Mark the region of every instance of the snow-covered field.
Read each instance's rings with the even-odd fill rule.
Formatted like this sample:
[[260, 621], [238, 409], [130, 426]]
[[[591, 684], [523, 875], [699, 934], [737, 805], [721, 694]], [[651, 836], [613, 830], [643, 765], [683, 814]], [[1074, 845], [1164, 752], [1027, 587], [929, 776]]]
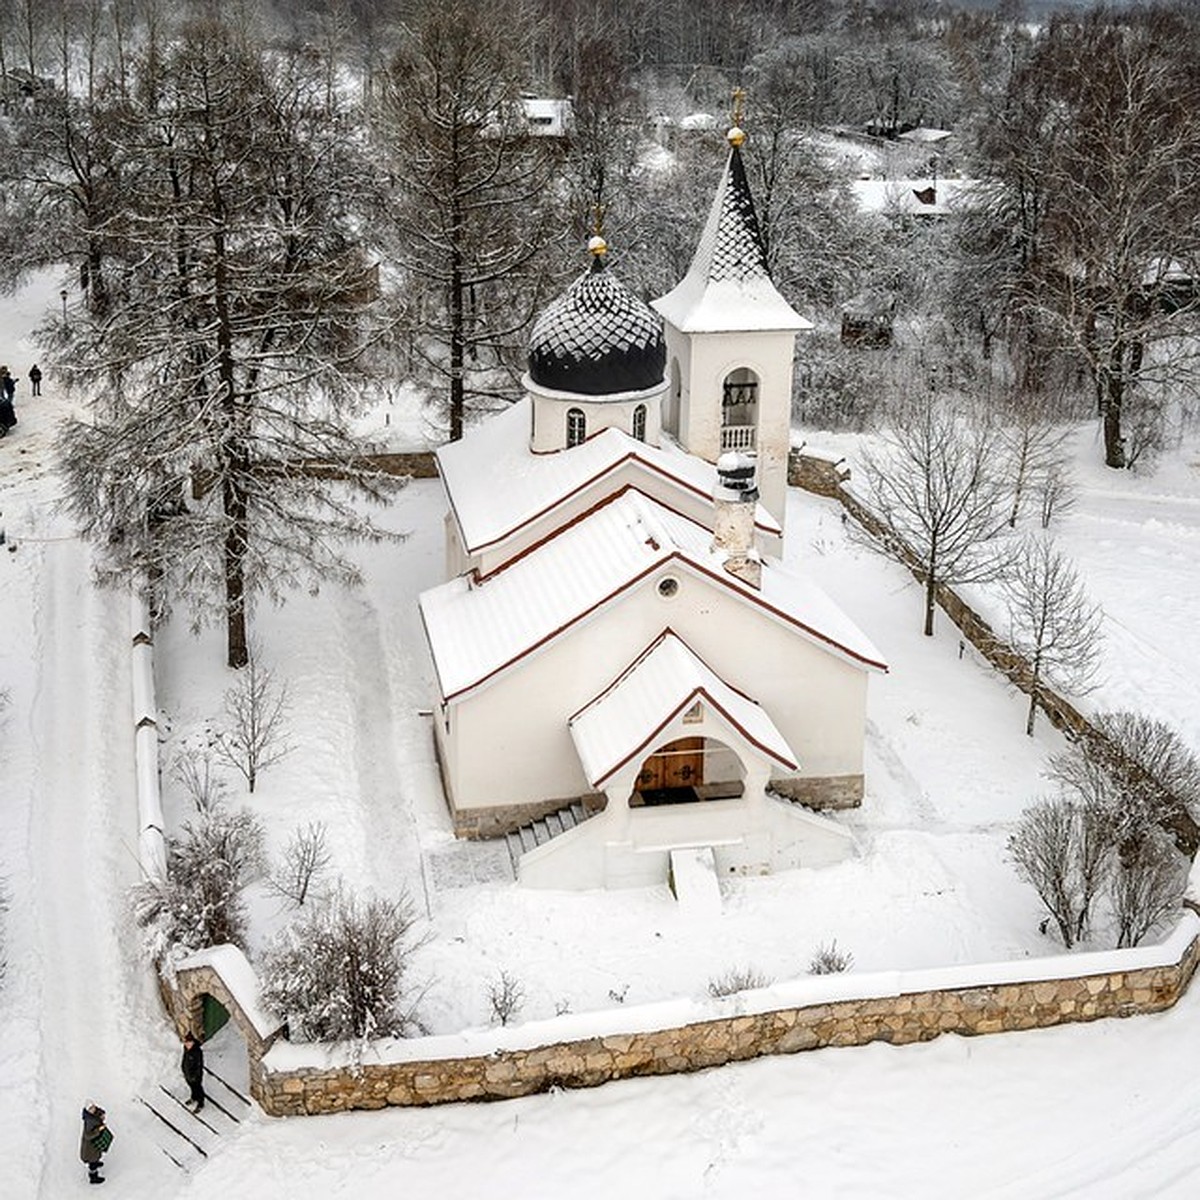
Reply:
[[[40, 403], [18, 389], [19, 427], [0, 444], [0, 521], [14, 550], [0, 552], [0, 587], [7, 635], [0, 643], [0, 686], [11, 694], [0, 750], [0, 873], [8, 878], [7, 978], [0, 991], [0, 1121], [9, 1134], [0, 1195], [57, 1200], [87, 1185], [76, 1154], [81, 1103], [104, 1102], [116, 1133], [108, 1184], [126, 1197], [387, 1198], [395, 1195], [524, 1196], [1148, 1197], [1194, 1195], [1200, 1146], [1200, 988], [1166, 1015], [1002, 1037], [826, 1052], [495, 1104], [276, 1122], [255, 1114], [218, 1140], [207, 1163], [185, 1175], [160, 1152], [159, 1123], [136, 1099], [177, 1081], [177, 1048], [138, 955], [123, 896], [135, 876], [126, 602], [88, 586], [88, 553], [57, 509], [48, 440], [65, 404], [48, 378]], [[891, 675], [872, 681], [867, 803], [845, 819], [859, 837], [860, 857], [839, 867], [728, 883], [721, 920], [700, 926], [679, 912], [667, 889], [572, 896], [516, 890], [494, 848], [454, 842], [440, 796], [427, 719], [429, 672], [412, 597], [441, 576], [439, 489], [419, 482], [400, 495], [389, 519], [411, 535], [402, 547], [365, 550], [368, 585], [357, 593], [331, 588], [256, 615], [262, 655], [289, 683], [293, 753], [264, 776], [252, 801], [277, 849], [294, 826], [324, 820], [338, 869], [354, 886], [408, 887], [435, 933], [418, 966], [430, 989], [421, 1015], [436, 1032], [486, 1023], [488, 978], [504, 968], [525, 982], [528, 1018], [704, 992], [709, 978], [740, 965], [780, 978], [803, 972], [816, 944], [835, 938], [861, 969], [968, 962], [1055, 952], [1037, 932], [1038, 903], [1003, 861], [1010, 822], [1040, 787], [1039, 768], [1058, 738], [1042, 723], [1034, 740], [1023, 737], [1023, 702], [982, 665], [943, 617], [935, 640], [921, 638], [917, 586], [864, 548], [849, 543], [834, 505], [794, 494], [789, 554], [843, 604], [890, 661]], [[1200, 446], [1183, 447], [1148, 478], [1104, 472], [1084, 430], [1080, 432], [1081, 500], [1059, 532], [1106, 614], [1106, 675], [1090, 707], [1134, 706], [1170, 721], [1200, 750], [1200, 644], [1193, 634], [1200, 510]], [[158, 638], [160, 704], [169, 756], [219, 713], [225, 674], [220, 635], [172, 627]], [[44, 277], [0, 312], [0, 356], [22, 380], [33, 357], [27, 334], [42, 307], [57, 303], [58, 280]], [[222, 1073], [237, 1071], [239, 1048], [228, 1030], [209, 1049]], [[263, 894], [254, 900], [258, 939], [287, 915]], [[168, 785], [168, 821], [185, 816], [183, 796]]]

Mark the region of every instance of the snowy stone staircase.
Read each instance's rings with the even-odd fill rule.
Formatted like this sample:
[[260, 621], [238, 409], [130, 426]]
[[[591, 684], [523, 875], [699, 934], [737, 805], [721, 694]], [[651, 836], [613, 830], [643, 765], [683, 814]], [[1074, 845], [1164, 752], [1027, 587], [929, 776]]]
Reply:
[[529, 823], [506, 835], [506, 841], [515, 874], [521, 856], [526, 853], [581, 824], [595, 814], [587, 810], [581, 802], [576, 802]]
[[136, 1098], [146, 1111], [149, 1135], [164, 1155], [181, 1171], [190, 1172], [205, 1162], [219, 1146], [223, 1137], [235, 1131], [251, 1108], [249, 1099], [213, 1071], [205, 1067], [207, 1102], [201, 1113], [193, 1113], [188, 1106], [186, 1089], [158, 1084], [157, 1090]]

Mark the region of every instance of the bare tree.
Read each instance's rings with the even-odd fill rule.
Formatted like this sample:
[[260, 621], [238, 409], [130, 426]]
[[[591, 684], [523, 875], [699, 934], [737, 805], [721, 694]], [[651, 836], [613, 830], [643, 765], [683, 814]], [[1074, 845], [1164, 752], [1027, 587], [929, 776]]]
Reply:
[[1119, 862], [1110, 874], [1108, 893], [1118, 935], [1117, 948], [1136, 946], [1159, 921], [1178, 909], [1184, 889], [1187, 863], [1164, 834], [1156, 830], [1152, 835], [1142, 840], [1133, 853]]
[[172, 773], [187, 792], [198, 812], [203, 813], [224, 802], [228, 786], [226, 780], [213, 772], [213, 757], [210, 749], [190, 746], [177, 755], [172, 765]]
[[246, 782], [249, 792], [253, 793], [260, 773], [287, 755], [292, 750], [286, 739], [288, 701], [286, 687], [276, 684], [273, 673], [261, 663], [259, 655], [252, 646], [246, 666], [235, 685], [226, 692], [224, 700], [226, 727], [215, 737], [215, 752], [218, 759], [241, 774]]
[[1062, 942], [1068, 949], [1088, 933], [1094, 903], [1109, 869], [1112, 832], [1103, 810], [1061, 796], [1040, 801], [1024, 812], [1015, 832], [1008, 841], [1008, 853], [1021, 877], [1034, 887], [1058, 929]]
[[331, 858], [327, 845], [325, 824], [321, 822], [314, 822], [295, 831], [284, 851], [281, 864], [272, 874], [269, 882], [274, 891], [300, 907], [305, 904], [314, 880], [328, 868]]
[[264, 954], [260, 977], [263, 1004], [287, 1019], [292, 1040], [308, 1042], [339, 1042], [376, 1037], [403, 1036], [415, 1027], [415, 996], [407, 979], [413, 954], [424, 943], [417, 930], [415, 908], [406, 894], [397, 899], [357, 898], [340, 888], [324, 903], [312, 909], [275, 939]]
[[1050, 760], [1047, 774], [1079, 802], [1100, 807], [1108, 814], [1121, 855], [1127, 859], [1150, 832], [1160, 827], [1171, 833], [1180, 852], [1191, 857], [1200, 845], [1200, 828], [1195, 820], [1200, 807], [1200, 759], [1167, 724], [1141, 714], [1121, 711], [1097, 714], [1092, 723], [1096, 733], [1084, 737]]
[[1009, 515], [1009, 525], [1015, 527], [1031, 495], [1044, 498], [1051, 478], [1061, 496], [1062, 482], [1070, 470], [1066, 443], [1071, 430], [1061, 422], [1062, 402], [1043, 394], [1017, 388], [1008, 395], [1002, 407], [1001, 427], [1011, 471], [1012, 500]]
[[507, 1026], [520, 1012], [525, 1002], [525, 988], [518, 979], [503, 968], [488, 986], [488, 998], [493, 1018], [502, 1026]]
[[1002, 464], [1002, 448], [997, 425], [982, 411], [958, 413], [931, 389], [905, 400], [892, 415], [882, 449], [864, 453], [863, 464], [873, 510], [883, 525], [880, 543], [886, 552], [918, 572], [924, 586], [924, 634], [932, 636], [938, 588], [995, 578], [1000, 567], [986, 544], [1005, 528], [1007, 487]]
[[1004, 577], [1002, 586], [1008, 603], [1011, 645], [1029, 664], [1029, 703], [1025, 732], [1032, 737], [1037, 708], [1047, 686], [1081, 695], [1092, 688], [1101, 661], [1103, 612], [1088, 600], [1070, 560], [1055, 548], [1050, 538], [1028, 537], [1020, 543]]
[[1134, 415], [1162, 378], [1196, 377], [1196, 332], [1200, 303], [1193, 267], [1200, 243], [1200, 131], [1182, 116], [1200, 97], [1196, 24], [1185, 10], [1153, 7], [1056, 14], [1032, 43], [983, 129], [982, 148], [991, 165], [987, 210], [996, 215], [1006, 262], [996, 278], [1021, 335], [1071, 355], [1090, 375], [1103, 425], [1105, 463], [1116, 468], [1129, 466], [1128, 425], [1147, 423]]

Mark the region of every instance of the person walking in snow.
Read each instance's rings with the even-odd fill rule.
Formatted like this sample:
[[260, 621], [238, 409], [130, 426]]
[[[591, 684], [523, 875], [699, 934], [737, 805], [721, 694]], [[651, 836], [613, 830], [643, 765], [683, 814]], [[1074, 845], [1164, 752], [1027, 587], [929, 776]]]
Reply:
[[35, 362], [28, 373], [28, 377], [31, 383], [31, 395], [34, 397], [40, 397], [41, 393], [40, 388], [42, 373], [38, 365]]
[[83, 1127], [80, 1146], [80, 1159], [87, 1165], [89, 1184], [101, 1184], [106, 1180], [100, 1173], [103, 1155], [112, 1144], [112, 1135], [105, 1122], [105, 1111], [98, 1105], [88, 1101], [82, 1111]]
[[200, 1041], [188, 1030], [184, 1035], [181, 1068], [184, 1080], [188, 1085], [191, 1092], [189, 1106], [193, 1112], [198, 1113], [202, 1110], [206, 1099], [203, 1084], [204, 1063], [203, 1052]]
[[15, 381], [10, 374], [7, 366], [0, 366], [0, 437], [4, 436], [17, 422], [13, 401], [15, 390]]

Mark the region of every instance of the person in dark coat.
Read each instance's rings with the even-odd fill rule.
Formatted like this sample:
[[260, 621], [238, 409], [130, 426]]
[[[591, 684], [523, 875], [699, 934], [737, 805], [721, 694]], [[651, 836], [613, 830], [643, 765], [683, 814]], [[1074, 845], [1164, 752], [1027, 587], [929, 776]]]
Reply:
[[190, 1091], [189, 1107], [198, 1114], [202, 1109], [206, 1100], [203, 1084], [204, 1063], [203, 1052], [200, 1042], [189, 1030], [183, 1037], [183, 1050], [181, 1062], [181, 1068], [184, 1080], [188, 1084]]
[[8, 430], [17, 423], [13, 400], [15, 392], [15, 382], [6, 366], [0, 366], [0, 436], [6, 434]]
[[112, 1139], [105, 1122], [105, 1111], [99, 1105], [89, 1102], [82, 1110], [83, 1127], [80, 1146], [80, 1158], [88, 1167], [89, 1184], [102, 1184], [105, 1180], [100, 1173], [103, 1155]]
[[34, 397], [40, 397], [41, 393], [40, 388], [42, 377], [42, 373], [36, 362], [31, 368], [28, 374], [28, 377], [31, 383], [31, 395]]

